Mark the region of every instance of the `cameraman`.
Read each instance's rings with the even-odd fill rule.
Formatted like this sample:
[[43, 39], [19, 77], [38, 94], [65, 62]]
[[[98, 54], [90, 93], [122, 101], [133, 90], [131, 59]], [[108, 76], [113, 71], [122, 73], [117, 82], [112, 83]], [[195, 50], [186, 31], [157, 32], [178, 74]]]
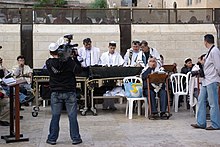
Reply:
[[50, 78], [49, 82], [51, 90], [51, 108], [52, 118], [50, 124], [49, 134], [46, 142], [51, 145], [55, 145], [58, 138], [59, 132], [59, 121], [63, 104], [64, 102], [68, 113], [70, 130], [70, 136], [72, 140], [72, 144], [79, 144], [83, 142], [79, 133], [79, 128], [77, 118], [77, 109], [76, 88], [76, 81], [75, 74], [80, 72], [81, 70], [81, 66], [77, 59], [75, 53], [73, 57], [74, 58], [69, 57], [64, 61], [60, 59], [59, 55], [58, 54], [58, 45], [55, 43], [51, 43], [49, 46], [49, 51], [53, 58], [49, 58], [46, 62], [46, 64]]

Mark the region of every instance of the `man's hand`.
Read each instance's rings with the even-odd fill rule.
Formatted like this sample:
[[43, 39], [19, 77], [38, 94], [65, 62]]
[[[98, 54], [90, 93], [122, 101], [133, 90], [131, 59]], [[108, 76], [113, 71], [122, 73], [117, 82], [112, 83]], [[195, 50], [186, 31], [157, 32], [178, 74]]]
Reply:
[[148, 62], [149, 67], [152, 68], [156, 68], [157, 67], [157, 63], [155, 58], [150, 58]]

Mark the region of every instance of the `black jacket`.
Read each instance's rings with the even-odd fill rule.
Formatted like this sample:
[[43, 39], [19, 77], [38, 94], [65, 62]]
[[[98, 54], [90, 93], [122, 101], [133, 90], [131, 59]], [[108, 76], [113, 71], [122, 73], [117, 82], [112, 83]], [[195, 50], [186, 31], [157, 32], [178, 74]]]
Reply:
[[185, 66], [181, 68], [181, 73], [186, 74], [191, 71], [193, 66], [195, 65], [193, 64], [191, 68], [190, 68], [185, 65], [183, 65]]
[[69, 57], [67, 61], [64, 62], [57, 58], [51, 58], [46, 61], [46, 65], [49, 73], [50, 78], [49, 82], [50, 86], [52, 92], [71, 92], [71, 91], [75, 92], [76, 90], [76, 81], [75, 74], [81, 72], [81, 66], [77, 59], [75, 57], [74, 61], [73, 59]]
[[[148, 75], [152, 73], [153, 70], [154, 72], [155, 68], [152, 68], [148, 67], [146, 71], [143, 72], [145, 73], [142, 73], [143, 89], [146, 90], [147, 90], [147, 79]], [[150, 85], [150, 89], [153, 89], [152, 85]]]

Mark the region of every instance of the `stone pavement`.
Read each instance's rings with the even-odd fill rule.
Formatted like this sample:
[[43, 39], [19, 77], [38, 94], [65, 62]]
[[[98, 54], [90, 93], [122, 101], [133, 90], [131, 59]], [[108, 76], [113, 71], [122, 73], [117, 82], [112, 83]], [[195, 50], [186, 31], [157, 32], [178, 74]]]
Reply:
[[[77, 146], [88, 147], [162, 147], [220, 147], [220, 131], [209, 131], [201, 129], [193, 129], [190, 125], [191, 123], [195, 123], [195, 117], [187, 110], [180, 109], [178, 113], [172, 112], [173, 116], [168, 120], [150, 120], [142, 115], [142, 116], [133, 115], [132, 121], [125, 117], [125, 104], [117, 104], [118, 111], [102, 111], [100, 105], [98, 105], [98, 115], [94, 116], [89, 113], [85, 116], [78, 115], [78, 119], [80, 127], [80, 133], [84, 142]], [[48, 134], [48, 130], [51, 116], [49, 105], [45, 108], [40, 107], [40, 111], [37, 117], [32, 117], [31, 112], [32, 107], [23, 107], [26, 109], [20, 113], [25, 117], [20, 121], [21, 125], [21, 132], [25, 136], [29, 137], [29, 142], [10, 143], [6, 144], [4, 139], [0, 139], [0, 147], [46, 147], [52, 146], [45, 143]], [[59, 138], [57, 141], [57, 147], [67, 147], [72, 146], [70, 137], [69, 136], [68, 121], [67, 114], [63, 111], [60, 122], [60, 133]], [[0, 126], [0, 135], [9, 135], [9, 127]]]

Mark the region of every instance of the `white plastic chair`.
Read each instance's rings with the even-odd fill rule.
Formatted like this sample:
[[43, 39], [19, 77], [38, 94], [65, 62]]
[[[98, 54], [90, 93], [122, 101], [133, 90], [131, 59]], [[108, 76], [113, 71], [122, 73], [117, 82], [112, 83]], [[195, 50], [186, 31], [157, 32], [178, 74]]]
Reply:
[[184, 99], [184, 104], [186, 108], [186, 96], [188, 95], [189, 89], [189, 79], [191, 74], [190, 73], [189, 71], [187, 74], [179, 73], [175, 73], [170, 76], [171, 83], [172, 87], [172, 91], [174, 95], [173, 106], [174, 109], [175, 107], [175, 112], [178, 112], [178, 107], [179, 97], [180, 95], [184, 95], [185, 96]]
[[[134, 101], [138, 101], [138, 115], [142, 114], [141, 113], [141, 105], [140, 101], [143, 100], [145, 101], [145, 117], [149, 116], [148, 115], [148, 109], [147, 98], [143, 96], [143, 92], [141, 93], [142, 97], [127, 97], [126, 95], [127, 100], [126, 109], [126, 117], [127, 115], [129, 110], [129, 119], [132, 119], [133, 109], [133, 103]], [[143, 82], [141, 78], [133, 76], [129, 76], [131, 77], [125, 77], [123, 80], [124, 86], [126, 82], [127, 83], [137, 83], [141, 85], [142, 86], [143, 86]], [[125, 88], [125, 94], [126, 92], [126, 86]], [[139, 90], [138, 92], [140, 92]]]

